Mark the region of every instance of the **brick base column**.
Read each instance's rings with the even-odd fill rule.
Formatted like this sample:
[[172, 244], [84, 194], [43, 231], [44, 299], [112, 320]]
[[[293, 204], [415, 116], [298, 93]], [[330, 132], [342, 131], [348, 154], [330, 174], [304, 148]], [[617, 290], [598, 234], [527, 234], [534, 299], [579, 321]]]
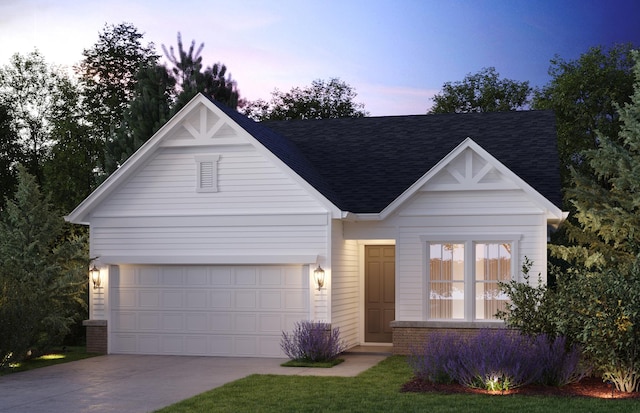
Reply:
[[107, 320], [84, 320], [82, 325], [86, 327], [86, 348], [88, 353], [108, 354], [108, 348]]

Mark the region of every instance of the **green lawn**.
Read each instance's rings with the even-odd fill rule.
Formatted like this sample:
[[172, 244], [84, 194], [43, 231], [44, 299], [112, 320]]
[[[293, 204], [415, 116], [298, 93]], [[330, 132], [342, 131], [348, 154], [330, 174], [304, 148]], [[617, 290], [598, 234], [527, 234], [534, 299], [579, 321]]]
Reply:
[[157, 411], [161, 413], [190, 412], [470, 412], [563, 412], [640, 412], [640, 400], [622, 400], [527, 396], [456, 395], [400, 393], [399, 388], [413, 376], [403, 356], [393, 356], [356, 377], [349, 378], [333, 377], [258, 375], [252, 375]]
[[43, 356], [23, 361], [23, 362], [12, 364], [7, 369], [0, 369], [0, 376], [12, 373], [30, 370], [51, 365], [59, 364], [96, 356], [98, 354], [87, 353], [85, 347], [75, 346], [69, 346], [64, 349], [55, 349]]

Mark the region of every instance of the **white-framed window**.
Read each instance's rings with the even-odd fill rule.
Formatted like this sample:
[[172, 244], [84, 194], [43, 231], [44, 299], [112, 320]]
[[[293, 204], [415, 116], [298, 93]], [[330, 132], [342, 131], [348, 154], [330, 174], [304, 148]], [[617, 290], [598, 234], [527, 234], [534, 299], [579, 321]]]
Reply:
[[499, 290], [499, 282], [508, 282], [516, 273], [518, 261], [518, 243], [521, 236], [509, 234], [495, 236], [469, 236], [465, 237], [437, 236], [422, 237], [426, 247], [426, 320], [484, 321], [497, 320], [495, 313], [505, 308], [508, 297]]
[[218, 162], [220, 158], [220, 155], [204, 155], [195, 157], [196, 165], [196, 192], [218, 192]]

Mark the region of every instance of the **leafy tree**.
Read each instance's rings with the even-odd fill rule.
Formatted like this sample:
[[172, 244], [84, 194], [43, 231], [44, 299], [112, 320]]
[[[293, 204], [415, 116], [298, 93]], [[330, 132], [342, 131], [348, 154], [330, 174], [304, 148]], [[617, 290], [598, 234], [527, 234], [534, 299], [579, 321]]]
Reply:
[[527, 108], [533, 91], [528, 81], [520, 82], [508, 79], [500, 79], [499, 75], [494, 67], [481, 69], [477, 74], [468, 74], [462, 81], [444, 83], [441, 94], [436, 94], [433, 99], [434, 104], [428, 113], [434, 114], [439, 113], [458, 113], [503, 111], [522, 110]]
[[640, 215], [638, 210], [640, 203], [639, 187], [640, 183], [640, 63], [636, 63], [635, 72], [637, 78], [630, 103], [619, 106], [615, 104], [620, 125], [618, 135], [607, 135], [599, 131], [595, 131], [598, 147], [580, 152], [585, 164], [571, 170], [573, 186], [566, 189], [566, 195], [575, 209], [574, 216], [576, 221], [565, 224], [572, 246], [553, 246], [553, 252], [576, 266], [586, 268], [616, 268], [623, 272], [627, 272], [640, 253]]
[[188, 50], [184, 49], [180, 32], [177, 37], [178, 48], [177, 55], [172, 45], [168, 50], [163, 44], [163, 50], [167, 58], [173, 65], [171, 72], [176, 82], [177, 90], [173, 112], [177, 112], [197, 94], [202, 93], [235, 109], [238, 104], [239, 95], [236, 84], [227, 73], [227, 67], [221, 63], [216, 63], [212, 66], [203, 69], [201, 52], [204, 47], [204, 42], [195, 50], [195, 40], [193, 40]]
[[59, 103], [57, 99], [60, 74], [55, 68], [50, 68], [37, 50], [25, 56], [14, 54], [11, 58], [9, 64], [0, 69], [0, 100], [9, 110], [19, 137], [20, 142], [26, 157], [26, 166], [29, 172], [37, 177], [38, 181], [42, 182], [43, 174], [42, 169], [49, 152], [51, 144], [52, 115], [55, 105]]
[[596, 131], [607, 136], [616, 136], [619, 129], [617, 106], [629, 101], [633, 88], [633, 62], [629, 53], [633, 48], [632, 44], [616, 45], [607, 51], [600, 47], [593, 47], [574, 61], [567, 61], [557, 56], [551, 62], [549, 73], [552, 77], [551, 82], [540, 90], [536, 91], [533, 101], [533, 109], [553, 109], [557, 119], [558, 147], [560, 162], [564, 167], [561, 171], [563, 187], [569, 187], [571, 180], [570, 167], [589, 169], [580, 153], [585, 150], [598, 148], [599, 142]]
[[75, 68], [84, 91], [85, 99], [84, 103], [88, 109], [87, 120], [91, 126], [96, 141], [105, 143], [111, 138], [113, 133], [122, 125], [127, 108], [134, 97], [138, 71], [144, 67], [152, 67], [156, 65], [159, 57], [155, 52], [153, 43], [142, 45], [143, 35], [130, 23], [122, 23], [117, 25], [106, 25], [99, 35], [98, 40], [92, 48], [83, 50], [84, 58]]
[[17, 174], [15, 169], [15, 165], [24, 160], [22, 149], [18, 141], [18, 137], [13, 127], [13, 120], [9, 109], [0, 102], [0, 211], [3, 210], [6, 198], [12, 198], [17, 182]]
[[49, 156], [44, 166], [44, 175], [42, 190], [51, 194], [51, 200], [58, 209], [68, 212], [77, 206], [98, 184], [96, 168], [100, 159], [103, 155], [103, 143], [97, 140], [86, 120], [86, 114], [79, 85], [68, 78], [61, 78], [58, 91], [59, 104], [54, 107], [51, 120], [52, 126], [51, 136], [52, 144]]
[[337, 78], [332, 78], [327, 81], [319, 79], [313, 81], [310, 86], [303, 88], [296, 87], [287, 92], [282, 92], [276, 89], [272, 93], [272, 98], [268, 103], [261, 99], [249, 103], [241, 110], [244, 114], [258, 121], [269, 120], [308, 119], [343, 118], [348, 117], [356, 118], [368, 116], [368, 112], [364, 111], [364, 104], [353, 102], [357, 94], [353, 87]]
[[124, 122], [112, 141], [108, 143], [105, 163], [106, 173], [112, 173], [141, 146], [169, 119], [171, 112], [172, 94], [176, 83], [163, 66], [153, 66], [139, 71], [135, 95], [125, 115]]
[[74, 304], [82, 302], [86, 280], [85, 273], [87, 266], [85, 244], [81, 238], [62, 239], [64, 221], [54, 210], [47, 196], [42, 195], [34, 177], [26, 172], [25, 167], [19, 166], [18, 186], [14, 199], [9, 201], [0, 215], [0, 321], [0, 367], [9, 362], [19, 360], [27, 356], [28, 349], [36, 352], [61, 341], [77, 315], [73, 313]]

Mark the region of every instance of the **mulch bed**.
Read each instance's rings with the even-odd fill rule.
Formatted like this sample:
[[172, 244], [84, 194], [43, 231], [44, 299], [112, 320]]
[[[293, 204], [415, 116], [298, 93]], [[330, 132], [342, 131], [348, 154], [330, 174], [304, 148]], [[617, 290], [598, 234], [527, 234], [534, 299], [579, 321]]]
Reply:
[[438, 384], [432, 383], [416, 378], [404, 384], [401, 390], [403, 392], [429, 393], [460, 394], [511, 395], [555, 396], [570, 397], [577, 397], [631, 399], [640, 399], [640, 392], [626, 393], [620, 392], [614, 389], [612, 394], [612, 387], [604, 382], [599, 378], [593, 377], [589, 377], [583, 379], [579, 382], [560, 387], [533, 385], [523, 386], [503, 393], [498, 391], [493, 392], [485, 390], [468, 388], [458, 384]]

